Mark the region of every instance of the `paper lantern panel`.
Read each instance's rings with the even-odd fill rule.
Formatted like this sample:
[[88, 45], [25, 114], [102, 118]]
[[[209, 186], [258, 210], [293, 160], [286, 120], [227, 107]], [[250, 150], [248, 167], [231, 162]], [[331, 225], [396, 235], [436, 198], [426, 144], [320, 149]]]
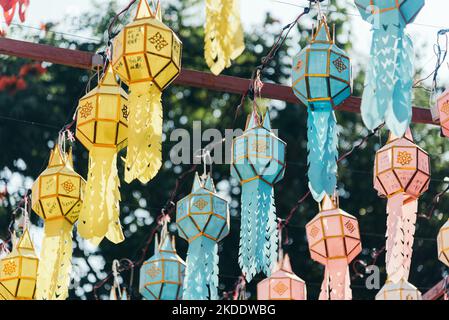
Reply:
[[[424, 6], [425, 0], [355, 0], [355, 4], [359, 10], [363, 19], [373, 24], [379, 23], [379, 25], [393, 22], [399, 20], [404, 25], [413, 22], [417, 15]], [[373, 15], [380, 15], [380, 16], [376, 21], [376, 18], [372, 18]]]
[[182, 43], [173, 31], [160, 21], [156, 16], [157, 13], [152, 13], [147, 1], [141, 1], [138, 10], [136, 18], [134, 22], [126, 26], [115, 38], [113, 42], [113, 49], [112, 62], [114, 70], [119, 74], [121, 79], [126, 82], [150, 81], [154, 82], [161, 91], [165, 88], [176, 78], [180, 71], [181, 67], [181, 63]]
[[321, 212], [306, 225], [306, 232], [312, 259], [322, 264], [326, 264], [328, 259], [347, 258], [348, 263], [352, 261], [361, 251], [361, 245], [359, 227], [357, 219], [340, 209], [335, 209]]
[[447, 89], [442, 95], [438, 97], [437, 102], [437, 108], [439, 116], [439, 119], [442, 130], [443, 135], [447, 137], [449, 137], [449, 89]]
[[275, 184], [283, 178], [285, 171], [285, 150], [286, 144], [271, 132], [263, 127], [257, 127], [253, 129], [245, 131], [243, 135], [234, 139], [232, 149], [232, 157], [231, 170], [232, 176], [238, 179], [242, 184], [249, 180], [258, 177], [271, 185]]
[[420, 291], [414, 286], [405, 280], [402, 280], [398, 283], [394, 283], [388, 280], [385, 285], [384, 285], [376, 296], [375, 300], [422, 300], [422, 296]]
[[106, 79], [96, 88], [80, 99], [77, 114], [77, 125], [76, 136], [83, 145], [90, 151], [94, 145], [105, 147], [114, 148], [118, 151], [125, 147], [127, 142], [127, 132], [129, 111], [127, 105], [127, 96], [124, 90], [117, 87], [114, 77], [109, 74], [105, 74]]
[[449, 219], [443, 226], [440, 230], [437, 239], [438, 254], [439, 260], [445, 264], [445, 265], [449, 266]]
[[390, 196], [399, 192], [405, 192], [409, 195], [417, 198], [421, 194], [427, 190], [430, 182], [430, 158], [426, 152], [414, 144], [410, 134], [406, 137], [390, 141], [376, 153], [374, 169], [374, 187], [379, 193], [385, 196]]
[[320, 102], [327, 101], [331, 104], [325, 104], [326, 108], [330, 108], [340, 104], [351, 95], [351, 66], [349, 57], [340, 49], [335, 45], [330, 35], [328, 25], [324, 21], [321, 22], [316, 35], [308, 46], [293, 58], [292, 76], [293, 80], [293, 91], [303, 104], [307, 106], [320, 104]]
[[178, 226], [179, 234], [181, 237], [190, 242], [201, 236], [205, 236], [213, 240], [218, 242], [228, 235], [230, 226], [228, 208], [227, 202], [213, 193], [205, 189], [200, 189], [180, 200], [177, 204], [177, 209], [176, 222]]

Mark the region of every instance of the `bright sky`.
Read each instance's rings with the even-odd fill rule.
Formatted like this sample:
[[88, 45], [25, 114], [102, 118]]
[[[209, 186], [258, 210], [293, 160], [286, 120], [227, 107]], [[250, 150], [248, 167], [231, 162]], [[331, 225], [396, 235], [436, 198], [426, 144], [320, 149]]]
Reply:
[[[408, 27], [408, 31], [412, 37], [416, 47], [428, 44], [425, 54], [418, 63], [427, 72], [432, 71], [435, 61], [431, 47], [436, 39], [436, 32], [442, 28], [449, 28], [449, 22], [446, 17], [449, 10], [449, 2], [445, 0], [427, 0], [425, 6], [417, 18], [414, 24]], [[303, 9], [297, 6], [307, 6], [308, 0], [241, 0], [241, 13], [246, 31], [251, 31], [255, 25], [259, 25], [268, 11], [284, 24], [293, 20]], [[78, 15], [92, 7], [93, 0], [31, 0], [26, 25], [38, 27], [41, 22], [56, 21], [61, 21], [61, 18], [67, 15]], [[357, 30], [351, 39], [354, 48], [352, 54], [354, 64], [358, 63], [363, 65], [368, 56], [370, 44], [370, 26], [360, 18], [352, 0], [338, 0], [342, 3], [348, 3], [351, 7], [351, 16], [352, 30]], [[449, 85], [449, 68], [444, 67], [440, 72], [441, 81]], [[57, 31], [68, 32], [62, 23], [58, 26]], [[119, 0], [120, 5], [125, 6], [129, 0]], [[292, 33], [292, 39], [298, 34]], [[172, 0], [162, 0], [168, 2]]]

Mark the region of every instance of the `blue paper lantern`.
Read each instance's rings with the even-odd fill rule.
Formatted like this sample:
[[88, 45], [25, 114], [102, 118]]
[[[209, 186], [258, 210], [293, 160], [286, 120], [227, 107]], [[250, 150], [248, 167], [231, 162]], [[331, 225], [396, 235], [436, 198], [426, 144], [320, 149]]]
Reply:
[[242, 184], [241, 209], [241, 223], [239, 257], [239, 265], [248, 282], [252, 279], [255, 274], [262, 272], [269, 276], [277, 262], [278, 246], [278, 235], [274, 201], [274, 184], [278, 182], [283, 178], [285, 171], [285, 155], [286, 143], [273, 134], [268, 111], [263, 120], [259, 122], [259, 115], [255, 112], [248, 118], [244, 134], [234, 139], [232, 148], [231, 175]]
[[324, 16], [320, 21], [317, 31], [307, 47], [302, 50], [293, 60], [292, 76], [294, 93], [308, 109], [308, 168], [309, 188], [316, 201], [321, 201], [326, 194], [332, 195], [336, 187], [337, 160], [338, 156], [337, 146], [338, 142], [337, 124], [333, 109], [340, 104], [351, 95], [351, 66], [349, 57], [340, 49], [336, 46], [331, 36]]
[[412, 40], [405, 32], [405, 27], [414, 20], [425, 4], [425, 0], [355, 0], [355, 4], [359, 10], [362, 18], [373, 25], [373, 33], [371, 49], [371, 60], [366, 71], [365, 82], [365, 87], [362, 98], [361, 111], [363, 122], [368, 129], [373, 130], [384, 122], [391, 131], [397, 136], [402, 137], [409, 126], [412, 116], [412, 92], [414, 72], [414, 53]]
[[140, 272], [140, 286], [139, 290], [142, 296], [148, 300], [180, 300], [182, 296], [183, 281], [185, 270], [185, 263], [178, 255], [175, 248], [174, 238], [170, 239], [169, 233], [163, 232], [162, 235], [161, 244], [159, 245], [156, 237], [155, 248], [155, 254], [149, 259], [143, 263]]
[[196, 174], [194, 180], [193, 188], [190, 194], [177, 203], [176, 221], [178, 228], [178, 232], [181, 237], [189, 242], [189, 246], [187, 256], [187, 266], [184, 284], [183, 295], [183, 300], [218, 300], [218, 295], [217, 291], [218, 283], [218, 242], [228, 235], [230, 227], [230, 219], [228, 205], [227, 201], [217, 195], [213, 181], [210, 175], [202, 179]]

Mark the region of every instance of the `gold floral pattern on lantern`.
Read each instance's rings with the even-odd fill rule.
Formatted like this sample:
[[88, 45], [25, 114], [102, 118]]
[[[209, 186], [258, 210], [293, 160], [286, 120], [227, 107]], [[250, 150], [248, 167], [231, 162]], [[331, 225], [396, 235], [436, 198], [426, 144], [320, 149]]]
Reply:
[[208, 204], [208, 202], [201, 198], [195, 202], [194, 205], [194, 206], [200, 210], [203, 210]]
[[296, 63], [295, 69], [296, 71], [300, 71], [301, 70], [303, 66], [303, 62], [302, 60], [298, 60], [297, 65]]
[[333, 61], [333, 63], [337, 70], [341, 73], [347, 69], [347, 67], [344, 62], [342, 58], [340, 57], [339, 57]]
[[161, 50], [168, 45], [168, 43], [158, 31], [154, 36], [149, 39], [151, 44], [154, 44], [157, 51], [159, 51]]
[[441, 111], [447, 115], [449, 115], [449, 100], [447, 100], [442, 104]]
[[410, 164], [412, 160], [412, 154], [406, 151], [401, 151], [403, 152], [399, 152], [397, 156], [397, 162], [402, 165], [406, 165]]
[[86, 102], [82, 107], [81, 105], [80, 112], [80, 116], [84, 119], [88, 118], [91, 114], [93, 109], [93, 106], [91, 102]]
[[160, 268], [153, 264], [147, 271], [146, 273], [152, 278], [154, 278], [160, 274], [161, 270]]
[[13, 261], [10, 261], [6, 262], [3, 268], [3, 272], [7, 275], [11, 275], [15, 273], [17, 267], [15, 262]]
[[65, 192], [70, 193], [75, 190], [75, 185], [69, 180], [64, 181], [61, 185], [63, 187], [64, 191], [67, 191]]
[[278, 282], [273, 288], [274, 291], [281, 296], [288, 290], [288, 287], [282, 282]]
[[263, 140], [257, 140], [259, 141], [255, 141], [252, 145], [252, 149], [257, 153], [265, 153], [267, 150], [267, 141]]

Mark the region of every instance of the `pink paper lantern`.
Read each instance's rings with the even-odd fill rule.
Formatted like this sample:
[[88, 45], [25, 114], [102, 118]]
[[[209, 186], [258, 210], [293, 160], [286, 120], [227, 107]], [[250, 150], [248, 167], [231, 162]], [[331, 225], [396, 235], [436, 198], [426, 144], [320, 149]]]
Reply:
[[376, 294], [375, 300], [399, 300], [403, 301], [408, 300], [422, 300], [422, 294], [415, 286], [411, 284], [407, 281], [403, 279], [397, 283], [391, 281], [387, 281], [385, 285], [381, 289], [377, 295]]
[[307, 300], [306, 285], [304, 281], [295, 274], [293, 273], [290, 262], [289, 256], [286, 254], [283, 260], [279, 262], [275, 270], [270, 277], [259, 282], [257, 286], [257, 300]]
[[374, 167], [374, 187], [380, 195], [388, 198], [387, 205], [387, 221], [386, 244], [385, 248], [387, 280], [385, 288], [382, 292], [401, 285], [408, 282], [413, 251], [414, 236], [416, 228], [415, 224], [417, 216], [419, 196], [428, 189], [430, 181], [430, 159], [428, 154], [414, 143], [410, 129], [407, 129], [406, 134], [401, 138], [390, 133], [389, 139], [384, 147], [376, 152]]
[[449, 89], [447, 89], [442, 95], [437, 98], [437, 108], [439, 117], [439, 122], [441, 126], [442, 132], [444, 136], [449, 137]]
[[422, 149], [414, 143], [410, 129], [407, 129], [405, 136], [401, 138], [394, 136], [391, 132], [386, 145], [376, 152], [374, 167], [374, 187], [382, 196], [390, 197], [399, 193], [405, 193], [413, 198], [417, 198], [428, 189], [430, 181], [430, 159], [428, 154]]
[[343, 300], [350, 300], [352, 297], [349, 285], [349, 274], [348, 265], [362, 250], [360, 238], [359, 226], [356, 218], [342, 210], [338, 206], [338, 199], [332, 199], [325, 195], [318, 215], [311, 220], [306, 226], [306, 231], [310, 252], [312, 259], [326, 266], [325, 277], [321, 291], [320, 299]]

